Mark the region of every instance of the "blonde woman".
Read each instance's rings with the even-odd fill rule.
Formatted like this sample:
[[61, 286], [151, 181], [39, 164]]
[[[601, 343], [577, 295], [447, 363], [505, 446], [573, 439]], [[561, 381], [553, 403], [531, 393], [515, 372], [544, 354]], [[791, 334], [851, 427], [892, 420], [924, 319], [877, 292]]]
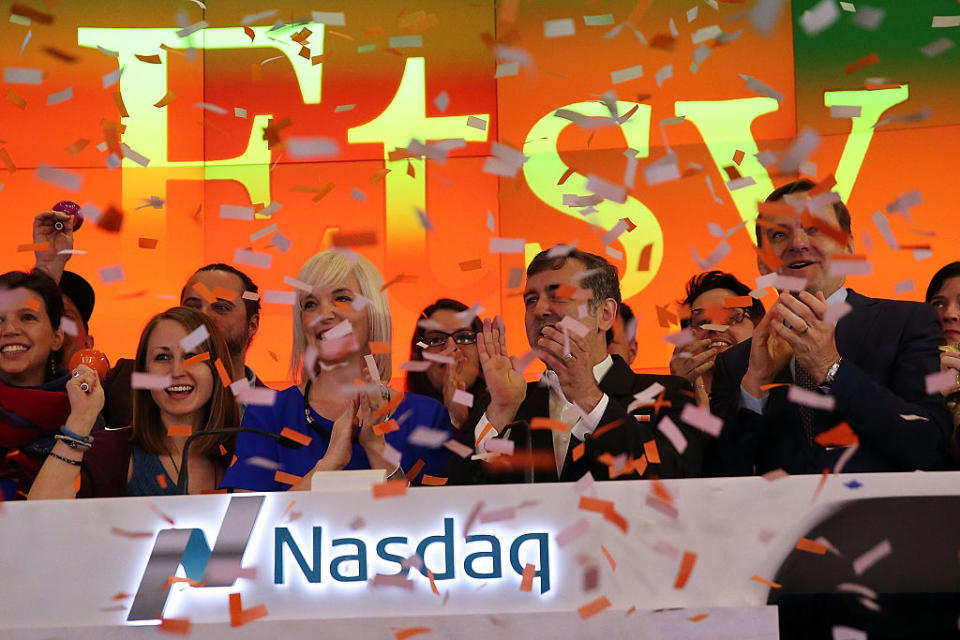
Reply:
[[[299, 449], [284, 448], [271, 439], [254, 434], [240, 434], [237, 445], [237, 461], [227, 470], [222, 487], [259, 491], [309, 489], [313, 471], [381, 468], [393, 477], [422, 478], [422, 474], [440, 475], [450, 454], [447, 449], [408, 443], [408, 437], [418, 426], [447, 433], [454, 431], [445, 407], [436, 400], [410, 393], [403, 394], [387, 386], [391, 373], [389, 350], [391, 325], [388, 302], [380, 273], [363, 257], [331, 250], [316, 254], [303, 265], [296, 279], [313, 288], [309, 292], [299, 288], [293, 310], [293, 348], [291, 358], [291, 375], [300, 383], [278, 393], [272, 406], [248, 406], [242, 425], [279, 434], [286, 427], [309, 438], [309, 444]], [[374, 344], [380, 347], [372, 354]]]

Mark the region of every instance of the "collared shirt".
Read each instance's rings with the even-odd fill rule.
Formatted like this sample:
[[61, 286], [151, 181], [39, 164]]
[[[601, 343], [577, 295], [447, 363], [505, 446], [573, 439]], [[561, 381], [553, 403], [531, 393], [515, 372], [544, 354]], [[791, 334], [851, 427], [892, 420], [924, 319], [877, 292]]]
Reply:
[[[609, 403], [609, 398], [606, 393], [590, 412], [585, 414], [565, 398], [559, 385], [556, 373], [548, 369], [541, 377], [541, 383], [550, 388], [549, 408], [550, 418], [569, 424], [573, 423], [569, 432], [554, 432], [554, 450], [559, 473], [565, 458], [571, 435], [582, 441], [595, 430]], [[480, 440], [480, 436], [490, 424], [485, 412], [475, 428], [475, 439], [479, 439], [477, 446], [477, 454], [486, 454], [485, 443], [491, 438], [497, 436], [498, 432], [492, 426]], [[608, 355], [593, 367], [594, 378], [598, 385], [613, 366], [612, 356]]]
[[[751, 411], [758, 414], [763, 415], [767, 402], [769, 396], [769, 392], [765, 392], [759, 397], [754, 396], [747, 391], [741, 383], [740, 392], [740, 406]], [[830, 307], [845, 302], [847, 297], [847, 289], [842, 286], [825, 300]], [[796, 358], [792, 356], [789, 365], [792, 378], [796, 379]]]

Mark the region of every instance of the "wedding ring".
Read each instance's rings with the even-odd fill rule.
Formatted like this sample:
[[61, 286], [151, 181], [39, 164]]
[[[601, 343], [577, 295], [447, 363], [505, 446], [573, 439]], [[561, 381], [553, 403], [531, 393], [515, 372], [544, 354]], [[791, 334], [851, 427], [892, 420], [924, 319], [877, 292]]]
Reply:
[[89, 386], [86, 382], [82, 382], [80, 386], [81, 390], [85, 392], [89, 392]]
[[59, 221], [54, 224], [56, 230], [61, 231], [64, 229], [64, 223]]
[[562, 360], [565, 364], [573, 359], [574, 359], [574, 355], [572, 353], [568, 353], [562, 356]]

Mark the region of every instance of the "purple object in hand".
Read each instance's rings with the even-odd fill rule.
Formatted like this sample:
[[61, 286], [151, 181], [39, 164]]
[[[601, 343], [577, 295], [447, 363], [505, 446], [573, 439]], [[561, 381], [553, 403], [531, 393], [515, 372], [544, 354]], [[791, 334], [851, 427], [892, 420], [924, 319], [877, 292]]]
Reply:
[[83, 215], [80, 212], [80, 206], [72, 201], [61, 201], [52, 207], [52, 211], [64, 213], [73, 217], [73, 231], [77, 231], [82, 226], [84, 219]]

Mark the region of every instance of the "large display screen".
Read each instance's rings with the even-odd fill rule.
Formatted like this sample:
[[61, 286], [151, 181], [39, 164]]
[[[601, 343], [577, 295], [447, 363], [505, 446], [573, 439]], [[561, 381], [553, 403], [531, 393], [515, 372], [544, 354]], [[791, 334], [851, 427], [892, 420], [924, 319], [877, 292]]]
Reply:
[[[419, 310], [439, 297], [452, 297], [505, 318], [511, 352], [527, 352], [518, 270], [539, 249], [566, 242], [607, 257], [620, 271], [623, 296], [638, 316], [639, 369], [665, 369], [672, 347], [662, 337], [679, 330], [672, 315], [689, 276], [710, 267], [731, 271], [752, 287], [757, 273], [752, 231], [758, 201], [789, 178], [789, 163], [769, 164], [772, 154], [796, 159], [794, 171], [820, 182], [832, 174], [851, 211], [857, 251], [869, 259], [871, 274], [850, 276], [848, 285], [870, 296], [919, 300], [933, 271], [960, 256], [954, 169], [960, 134], [960, 17], [954, 0], [846, 2], [697, 0], [581, 1], [353, 0], [341, 3], [156, 1], [148, 2], [2, 2], [0, 117], [0, 258], [3, 270], [30, 268], [31, 218], [64, 198], [123, 215], [119, 232], [88, 224], [78, 232], [69, 268], [88, 278], [98, 293], [90, 331], [109, 358], [132, 357], [140, 331], [151, 315], [175, 304], [190, 273], [206, 263], [227, 262], [242, 268], [264, 291], [294, 291], [287, 282], [309, 256], [339, 240], [375, 263], [388, 283], [393, 319], [393, 374], [400, 375]], [[267, 382], [286, 381], [291, 337], [291, 305], [267, 302], [247, 363]], [[253, 251], [260, 266], [238, 263], [238, 250]]]

